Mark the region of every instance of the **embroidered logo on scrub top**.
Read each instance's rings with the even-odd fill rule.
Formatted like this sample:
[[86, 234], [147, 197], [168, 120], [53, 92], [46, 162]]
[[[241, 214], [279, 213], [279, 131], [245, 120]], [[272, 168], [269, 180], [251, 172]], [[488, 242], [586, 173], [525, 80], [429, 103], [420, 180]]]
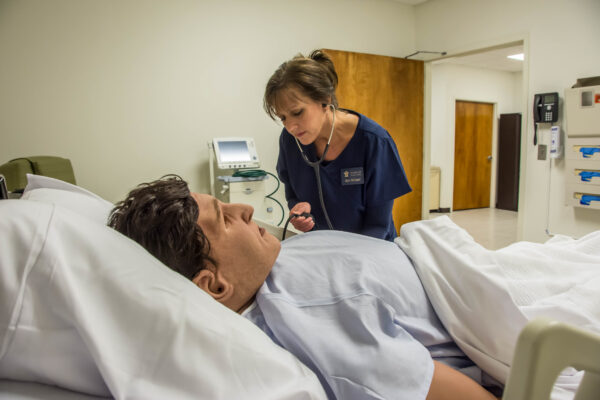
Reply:
[[356, 167], [354, 168], [347, 168], [341, 170], [341, 179], [342, 185], [353, 185], [364, 184], [364, 178], [363, 167]]

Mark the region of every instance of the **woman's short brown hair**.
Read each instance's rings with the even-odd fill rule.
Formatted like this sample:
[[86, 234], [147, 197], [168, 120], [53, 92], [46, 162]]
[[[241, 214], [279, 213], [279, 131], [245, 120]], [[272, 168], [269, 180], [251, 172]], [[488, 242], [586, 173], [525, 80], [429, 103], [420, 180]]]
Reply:
[[267, 83], [263, 100], [263, 106], [266, 112], [272, 119], [276, 119], [277, 113], [278, 95], [285, 89], [294, 88], [300, 91], [304, 95], [317, 102], [325, 104], [332, 104], [336, 109], [338, 105], [335, 93], [338, 82], [338, 77], [333, 62], [329, 56], [321, 50], [315, 50], [307, 57], [300, 54], [290, 60], [283, 63], [279, 67], [273, 74]]

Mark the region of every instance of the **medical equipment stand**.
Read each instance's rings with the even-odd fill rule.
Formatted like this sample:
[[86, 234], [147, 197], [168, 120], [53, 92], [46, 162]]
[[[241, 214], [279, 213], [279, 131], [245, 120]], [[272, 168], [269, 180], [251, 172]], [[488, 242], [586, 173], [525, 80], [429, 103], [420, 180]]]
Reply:
[[228, 203], [241, 203], [251, 205], [254, 209], [254, 217], [268, 224], [274, 224], [273, 207], [267, 202], [266, 195], [265, 182], [269, 175], [247, 177], [237, 176], [233, 176], [236, 169], [220, 169], [216, 163], [213, 142], [208, 142], [209, 154], [209, 162], [210, 184], [211, 195], [223, 202]]

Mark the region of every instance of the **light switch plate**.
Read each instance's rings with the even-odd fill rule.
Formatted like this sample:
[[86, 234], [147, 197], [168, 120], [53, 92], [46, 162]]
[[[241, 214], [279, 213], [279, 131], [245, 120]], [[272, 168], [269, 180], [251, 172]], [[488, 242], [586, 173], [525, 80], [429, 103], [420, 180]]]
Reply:
[[538, 154], [537, 159], [540, 160], [546, 160], [547, 154], [547, 145], [543, 144], [539, 144], [541, 145], [538, 145]]

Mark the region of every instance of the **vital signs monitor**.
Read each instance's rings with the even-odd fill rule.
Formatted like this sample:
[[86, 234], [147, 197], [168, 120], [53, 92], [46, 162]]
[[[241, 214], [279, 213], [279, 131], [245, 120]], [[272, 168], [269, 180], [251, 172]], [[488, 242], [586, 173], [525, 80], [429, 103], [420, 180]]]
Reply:
[[259, 160], [253, 138], [231, 137], [226, 138], [213, 138], [213, 146], [216, 158], [216, 162], [219, 169], [257, 168], [260, 166]]

